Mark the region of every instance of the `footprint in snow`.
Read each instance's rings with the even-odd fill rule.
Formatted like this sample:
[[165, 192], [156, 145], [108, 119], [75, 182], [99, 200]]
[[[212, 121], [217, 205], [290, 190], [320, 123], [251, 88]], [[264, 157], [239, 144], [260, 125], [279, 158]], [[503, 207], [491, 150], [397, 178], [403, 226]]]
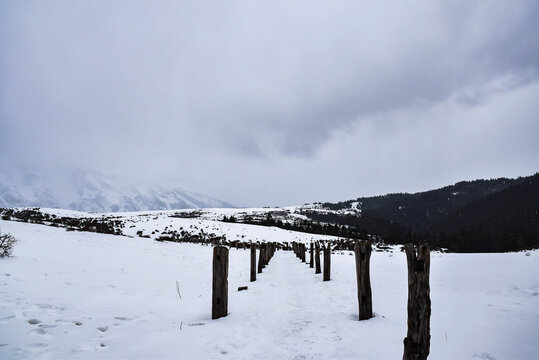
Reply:
[[16, 315], [10, 315], [2, 318], [0, 318], [0, 321], [5, 321], [10, 320], [16, 317], [14, 316]]
[[51, 325], [43, 324], [39, 324], [41, 325], [37, 325], [41, 328], [46, 329], [54, 328], [57, 326], [55, 325]]
[[32, 325], [40, 324], [42, 322], [38, 319], [29, 319], [27, 322]]
[[75, 321], [73, 322], [76, 326], [80, 326], [84, 324], [83, 323], [79, 321]]
[[36, 329], [31, 331], [32, 334], [41, 335], [45, 335], [46, 332], [45, 331], [43, 328], [38, 328]]
[[110, 328], [107, 326], [103, 326], [105, 327], [97, 327], [97, 331], [98, 330], [102, 332], [105, 332]]

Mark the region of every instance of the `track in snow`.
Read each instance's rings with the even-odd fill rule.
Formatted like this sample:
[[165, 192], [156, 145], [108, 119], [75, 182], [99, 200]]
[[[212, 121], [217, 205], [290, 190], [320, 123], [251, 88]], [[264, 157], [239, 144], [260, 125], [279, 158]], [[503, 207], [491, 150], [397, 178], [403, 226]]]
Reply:
[[363, 342], [358, 333], [343, 331], [343, 321], [350, 327], [369, 327], [371, 322], [377, 322], [376, 318], [360, 323], [354, 310], [355, 297], [348, 298], [349, 306], [342, 307], [343, 296], [335, 282], [322, 282], [322, 274], [315, 274], [307, 263], [303, 263], [290, 251], [277, 251], [268, 266], [264, 269], [262, 274], [257, 274], [257, 281], [249, 284], [249, 291], [237, 294], [246, 298], [240, 303], [230, 299], [229, 318], [243, 325], [232, 332], [226, 330], [226, 317], [218, 321], [223, 328], [223, 334], [209, 344], [222, 354], [233, 353], [233, 357], [242, 356], [263, 359], [288, 358], [294, 359], [311, 358], [327, 358], [328, 352], [337, 358], [350, 357], [357, 353], [357, 347]]
[[[230, 249], [229, 288], [229, 316], [211, 321], [211, 270], [212, 248], [208, 246], [159, 242], [148, 239], [90, 233], [68, 232], [58, 228], [0, 220], [2, 231], [11, 233], [20, 239], [12, 258], [0, 260], [0, 358], [18, 359], [37, 358], [87, 358], [270, 359], [401, 358], [406, 327], [407, 276], [405, 255], [398, 251], [373, 253], [371, 259], [371, 278], [375, 318], [359, 322], [358, 315], [354, 257], [345, 251], [332, 254], [332, 281], [326, 282], [291, 252], [278, 251], [254, 284], [249, 282], [249, 251]], [[539, 350], [537, 258], [539, 251], [529, 253], [491, 254], [431, 254], [431, 359], [464, 358], [535, 358]], [[268, 241], [283, 240], [278, 232], [268, 233]], [[247, 236], [251, 238], [258, 234], [256, 227], [246, 227]], [[247, 291], [237, 292], [237, 286], [250, 285]], [[176, 291], [176, 282], [180, 284], [181, 300]]]

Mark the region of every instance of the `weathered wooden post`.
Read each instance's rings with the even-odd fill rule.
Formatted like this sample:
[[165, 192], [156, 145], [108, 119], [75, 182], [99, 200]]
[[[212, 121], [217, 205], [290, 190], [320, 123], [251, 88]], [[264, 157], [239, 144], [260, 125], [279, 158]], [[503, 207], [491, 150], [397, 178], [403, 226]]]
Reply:
[[224, 246], [216, 246], [213, 250], [213, 273], [212, 296], [212, 319], [216, 319], [227, 316], [228, 312], [228, 275], [229, 253], [229, 249]]
[[323, 281], [328, 281], [330, 280], [330, 276], [331, 256], [331, 246], [330, 244], [326, 244], [324, 248], [324, 266], [323, 277]]
[[372, 250], [371, 241], [362, 241], [360, 242], [356, 242], [354, 248], [356, 264], [356, 269], [358, 293], [359, 313], [359, 320], [364, 320], [372, 318], [372, 294], [370, 280], [370, 258]]
[[314, 252], [313, 248], [314, 246], [312, 241], [310, 244], [310, 260], [309, 265], [310, 263], [310, 268], [313, 268], [314, 266], [314, 260], [313, 258]]
[[260, 255], [262, 259], [262, 269], [265, 268], [266, 264], [267, 254], [268, 253], [267, 244], [265, 243], [263, 244], [261, 244], [261, 251]]
[[266, 252], [266, 256], [265, 265], [268, 265], [272, 255], [271, 252], [271, 243], [267, 243], [266, 246], [267, 251]]
[[316, 266], [315, 270], [315, 274], [317, 274], [321, 273], [321, 266], [320, 261], [321, 263], [320, 256], [320, 246], [319, 242], [316, 242], [315, 247], [315, 262]]
[[426, 360], [430, 351], [430, 322], [431, 308], [429, 278], [430, 268], [430, 251], [426, 245], [415, 246], [407, 243], [404, 247], [407, 256], [408, 278], [408, 302], [407, 306], [408, 318], [407, 322], [408, 326], [407, 335], [404, 341], [404, 349], [403, 360]]
[[259, 247], [259, 251], [258, 266], [258, 273], [262, 273], [262, 270], [264, 266], [263, 262], [264, 254], [264, 244], [261, 243]]
[[269, 246], [266, 242], [264, 245], [264, 251], [263, 268], [265, 268], [268, 264], [269, 260]]
[[257, 271], [256, 266], [256, 246], [255, 244], [251, 244], [250, 247], [250, 280], [251, 282], [256, 281], [256, 275]]

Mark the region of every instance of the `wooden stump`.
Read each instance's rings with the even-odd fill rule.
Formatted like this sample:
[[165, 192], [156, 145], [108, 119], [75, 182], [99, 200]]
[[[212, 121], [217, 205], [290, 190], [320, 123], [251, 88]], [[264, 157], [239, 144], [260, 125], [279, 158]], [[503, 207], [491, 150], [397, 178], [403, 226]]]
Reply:
[[269, 250], [268, 245], [269, 244], [265, 243], [263, 245], [264, 252], [263, 253], [263, 268], [265, 268], [268, 262], [268, 258]]
[[315, 245], [315, 263], [316, 267], [315, 270], [315, 274], [317, 274], [321, 273], [321, 266], [320, 261], [321, 263], [320, 256], [320, 246], [318, 242]]
[[264, 267], [266, 267], [268, 265], [270, 257], [270, 246], [269, 244], [265, 244], [265, 250]]
[[271, 244], [269, 243], [267, 243], [266, 246], [265, 256], [264, 267], [269, 264], [269, 263], [271, 256]]
[[359, 313], [359, 320], [364, 320], [372, 318], [372, 294], [370, 280], [370, 258], [372, 250], [371, 242], [369, 241], [356, 242], [354, 249], [356, 264], [356, 269], [358, 293]]
[[324, 262], [323, 281], [329, 281], [330, 279], [331, 256], [331, 246], [330, 244], [326, 244], [323, 251], [324, 255]]
[[313, 250], [314, 246], [312, 242], [310, 244], [310, 263], [309, 261], [310, 268], [313, 268], [314, 266], [314, 261], [313, 257], [314, 253], [314, 248]]
[[250, 257], [251, 255], [250, 262], [250, 280], [251, 282], [256, 281], [256, 275], [257, 271], [256, 266], [256, 246], [255, 244], [251, 244], [250, 247]]
[[212, 296], [212, 319], [216, 319], [227, 316], [228, 312], [228, 274], [229, 252], [228, 248], [223, 246], [216, 246], [213, 250], [213, 273]]
[[258, 265], [258, 273], [262, 273], [262, 270], [264, 266], [263, 262], [264, 256], [264, 248], [263, 244], [260, 244], [259, 252]]
[[404, 349], [403, 360], [426, 360], [430, 351], [430, 322], [431, 308], [429, 278], [430, 270], [430, 251], [426, 245], [415, 246], [407, 243], [404, 247], [407, 256], [408, 278], [408, 302], [407, 306], [408, 318], [407, 322], [408, 326], [407, 335], [404, 341]]

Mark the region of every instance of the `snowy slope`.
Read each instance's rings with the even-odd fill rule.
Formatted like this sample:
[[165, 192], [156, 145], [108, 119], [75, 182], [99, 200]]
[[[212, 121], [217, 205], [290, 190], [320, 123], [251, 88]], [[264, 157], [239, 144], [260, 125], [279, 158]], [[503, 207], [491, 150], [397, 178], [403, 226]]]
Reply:
[[112, 178], [93, 172], [83, 171], [71, 172], [67, 177], [41, 173], [35, 170], [21, 168], [11, 169], [0, 169], [0, 207], [20, 207], [25, 206], [69, 209], [82, 211], [103, 212], [177, 209], [212, 207], [231, 207], [231, 205], [208, 196], [191, 192], [177, 186], [165, 186], [143, 187], [127, 186]]
[[[179, 210], [105, 213], [92, 213], [50, 208], [30, 209], [40, 213], [57, 217], [78, 218], [92, 218], [118, 221], [122, 223], [121, 233], [128, 236], [148, 236], [153, 239], [157, 239], [166, 232], [174, 231], [178, 232], [182, 231], [192, 235], [203, 234], [226, 238], [227, 241], [256, 242], [276, 242], [285, 243], [298, 242], [309, 243], [313, 241], [338, 241], [343, 239], [335, 236], [314, 234], [289, 230], [273, 227], [252, 225], [239, 222], [235, 223], [223, 222], [223, 217], [234, 217], [240, 220], [247, 216], [254, 218], [265, 218], [268, 212], [284, 222], [292, 222], [296, 220], [304, 220], [308, 218], [298, 212], [304, 207], [287, 207], [283, 208], [212, 208]], [[29, 208], [19, 208], [15, 211], [22, 211]], [[13, 216], [13, 220], [18, 218]]]
[[[249, 251], [230, 249], [229, 294], [229, 316], [211, 321], [211, 247], [191, 244], [160, 242], [144, 238], [73, 232], [47, 226], [0, 220], [0, 227], [20, 239], [13, 258], [0, 259], [0, 359], [52, 358], [97, 359], [120, 358], [230, 359], [392, 359], [402, 358], [402, 341], [406, 332], [406, 300], [407, 296], [405, 255], [397, 250], [373, 253], [371, 263], [374, 319], [358, 322], [354, 257], [348, 252], [336, 252], [332, 257], [332, 281], [325, 282], [290, 252], [279, 251], [253, 284], [249, 282]], [[539, 307], [538, 250], [528, 253], [490, 254], [431, 254], [431, 359], [534, 359], [539, 353]], [[280, 241], [284, 234], [264, 231], [255, 226], [245, 226], [241, 231], [250, 238], [265, 236], [270, 241]], [[186, 227], [194, 220], [201, 227], [213, 227], [216, 221], [199, 219], [171, 219]], [[149, 228], [159, 227], [165, 218], [143, 217]], [[240, 224], [224, 224], [231, 227], [222, 231], [238, 232]], [[237, 286], [248, 285], [248, 291], [236, 292]]]

